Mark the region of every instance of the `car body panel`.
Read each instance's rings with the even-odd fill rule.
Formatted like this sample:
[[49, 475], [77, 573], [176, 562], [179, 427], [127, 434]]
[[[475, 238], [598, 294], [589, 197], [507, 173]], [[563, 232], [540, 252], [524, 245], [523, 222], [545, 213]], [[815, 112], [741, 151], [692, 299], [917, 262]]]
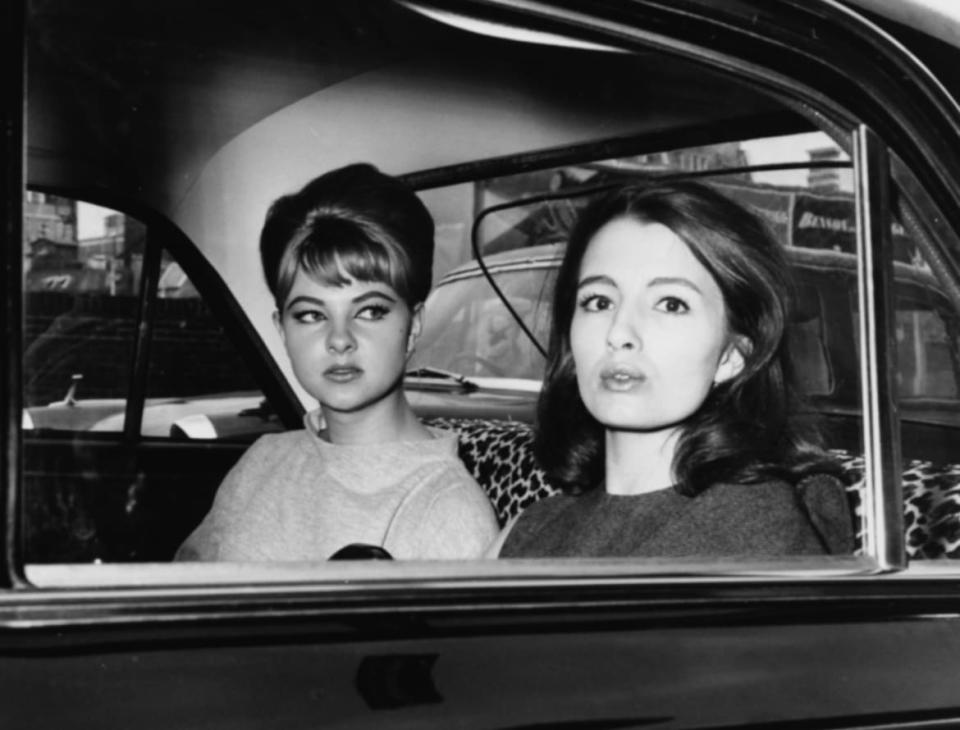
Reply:
[[[778, 727], [795, 721], [833, 727], [910, 718], [956, 721], [955, 687], [941, 673], [959, 650], [957, 632], [941, 621], [822, 621], [795, 609], [784, 613], [789, 620], [758, 623], [756, 615], [741, 623], [732, 615], [722, 622], [692, 617], [683, 625], [665, 626], [654, 617], [638, 617], [628, 612], [593, 618], [582, 632], [507, 620], [484, 620], [482, 634], [453, 618], [442, 621], [448, 628], [438, 636], [430, 620], [401, 630], [407, 639], [367, 638], [347, 623], [323, 622], [266, 637], [251, 629], [239, 646], [215, 633], [213, 640], [184, 636], [172, 647], [129, 644], [123, 653], [89, 646], [52, 661], [38, 661], [35, 652], [4, 660], [0, 675], [7, 694], [21, 698], [20, 710], [0, 712], [7, 728], [26, 728], [35, 723], [76, 725], [79, 712], [89, 728], [135, 724], [139, 727], [326, 727], [559, 727]], [[779, 660], [757, 673], [755, 657], [776, 651]], [[317, 642], [316, 632], [346, 634], [346, 640]], [[45, 698], [55, 689], [59, 701], [47, 708]]]

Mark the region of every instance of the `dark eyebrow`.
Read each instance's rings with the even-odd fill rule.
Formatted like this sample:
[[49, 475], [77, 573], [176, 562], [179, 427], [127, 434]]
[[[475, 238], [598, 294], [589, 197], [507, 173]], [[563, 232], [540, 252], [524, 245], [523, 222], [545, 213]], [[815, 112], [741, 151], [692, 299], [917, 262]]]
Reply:
[[580, 280], [577, 285], [578, 290], [586, 286], [594, 284], [603, 284], [615, 287], [617, 286], [613, 279], [606, 275], [592, 275]]
[[683, 277], [657, 277], [649, 282], [648, 286], [651, 287], [661, 285], [680, 285], [691, 289], [699, 294], [703, 295], [703, 293], [699, 287], [692, 281]]
[[[660, 285], [678, 285], [685, 286], [703, 296], [701, 289], [692, 281], [683, 277], [656, 277], [648, 283], [648, 288]], [[617, 289], [617, 284], [610, 276], [604, 275], [593, 275], [584, 278], [577, 285], [578, 290], [586, 286], [594, 284], [602, 284], [611, 286]]]
[[[382, 291], [373, 290], [364, 293], [351, 300], [351, 304], [361, 304], [371, 300], [385, 300], [391, 303], [398, 301], [394, 297], [387, 293]], [[300, 295], [289, 301], [286, 306], [287, 310], [300, 303], [320, 307], [325, 306], [324, 300], [314, 297], [306, 295]]]
[[324, 306], [324, 301], [317, 298], [304, 295], [300, 295], [286, 303], [285, 309], [288, 310], [297, 304], [302, 303], [315, 306]]
[[392, 303], [396, 303], [397, 299], [386, 292], [374, 290], [365, 293], [353, 299], [352, 302], [355, 304], [363, 303], [372, 299], [382, 299]]

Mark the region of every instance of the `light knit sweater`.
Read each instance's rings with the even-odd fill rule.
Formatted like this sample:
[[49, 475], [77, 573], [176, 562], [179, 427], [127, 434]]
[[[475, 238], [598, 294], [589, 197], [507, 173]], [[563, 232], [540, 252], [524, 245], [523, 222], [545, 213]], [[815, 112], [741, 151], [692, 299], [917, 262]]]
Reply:
[[498, 525], [489, 500], [457, 457], [457, 435], [431, 427], [433, 438], [420, 441], [356, 445], [334, 445], [320, 438], [308, 413], [304, 430], [261, 436], [223, 479], [210, 512], [179, 549], [175, 559], [218, 561], [324, 561], [339, 549], [354, 542], [382, 546], [396, 559], [466, 559], [480, 557], [498, 533]]

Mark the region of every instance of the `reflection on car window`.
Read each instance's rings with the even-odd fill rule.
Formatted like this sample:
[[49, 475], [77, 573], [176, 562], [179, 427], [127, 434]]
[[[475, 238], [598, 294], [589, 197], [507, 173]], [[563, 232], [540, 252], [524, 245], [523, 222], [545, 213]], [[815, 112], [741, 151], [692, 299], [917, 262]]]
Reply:
[[[503, 377], [542, 380], [545, 361], [536, 346], [524, 332], [477, 267], [469, 266], [442, 280], [425, 305], [424, 331], [410, 366], [439, 368], [468, 376]], [[559, 259], [554, 251], [538, 265], [498, 267], [496, 256], [488, 261], [492, 276], [509, 302], [540, 342], [545, 343], [549, 332], [550, 295]]]
[[827, 332], [823, 302], [820, 292], [814, 285], [798, 286], [794, 319], [788, 331], [788, 344], [794, 358], [799, 385], [807, 395], [828, 396], [835, 390], [827, 339]]
[[898, 357], [898, 391], [901, 398], [939, 398], [960, 402], [960, 390], [958, 384], [957, 342], [960, 335], [958, 318], [947, 311], [916, 301], [900, 299], [896, 309], [896, 337]]

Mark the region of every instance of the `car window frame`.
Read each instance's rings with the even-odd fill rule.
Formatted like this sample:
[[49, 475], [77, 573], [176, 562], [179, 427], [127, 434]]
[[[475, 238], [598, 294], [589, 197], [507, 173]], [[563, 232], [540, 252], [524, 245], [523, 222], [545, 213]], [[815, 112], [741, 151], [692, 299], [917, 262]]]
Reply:
[[[150, 347], [156, 330], [155, 303], [160, 297], [158, 286], [161, 275], [163, 251], [167, 251], [180, 266], [191, 281], [197, 281], [202, 288], [204, 303], [224, 326], [229, 340], [285, 427], [294, 428], [301, 424], [302, 412], [295, 406], [296, 396], [267, 351], [259, 341], [246, 315], [220, 276], [189, 239], [175, 224], [160, 214], [132, 201], [116, 196], [64, 187], [44, 186], [29, 186], [29, 191], [69, 198], [81, 202], [96, 205], [136, 219], [144, 225], [146, 232], [141, 278], [137, 288], [137, 309], [133, 316], [136, 338], [130, 360], [130, 374], [124, 408], [124, 427], [122, 432], [95, 433], [86, 431], [83, 438], [106, 439], [121, 437], [127, 444], [145, 441], [166, 441], [170, 439], [143, 435], [142, 428], [144, 409], [149, 396]], [[51, 431], [51, 436], [75, 434], [70, 431]]]
[[4, 133], [2, 143], [5, 163], [0, 173], [2, 205], [0, 220], [6, 239], [0, 253], [0, 267], [3, 293], [0, 297], [0, 311], [8, 344], [0, 358], [0, 377], [7, 406], [0, 419], [0, 470], [4, 492], [0, 500], [0, 528], [4, 532], [0, 547], [0, 589], [22, 587], [25, 582], [19, 564], [17, 510], [20, 472], [22, 393], [22, 370], [23, 316], [22, 309], [23, 267], [21, 246], [6, 245], [9, 240], [20, 242], [22, 238], [22, 204], [25, 175], [25, 119], [23, 103], [26, 86], [25, 32], [26, 16], [24, 2], [5, 3], [0, 13], [3, 24], [2, 62], [0, 73], [5, 82], [2, 87], [10, 95], [0, 106]]
[[[881, 355], [889, 350], [891, 306], [889, 302], [890, 276], [884, 264], [884, 227], [879, 224], [885, 192], [882, 185], [867, 185], [863, 196], [858, 192], [857, 211], [864, 225], [858, 227], [858, 246], [863, 248], [864, 257], [860, 262], [862, 331], [867, 354], [861, 361], [864, 389], [868, 381], [877, 387], [864, 402], [865, 411], [870, 408], [867, 446], [872, 475], [885, 487], [898, 472], [899, 455], [882, 449], [882, 438], [896, 432], [895, 408], [889, 386], [889, 371]], [[635, 44], [710, 61], [720, 68], [732, 69], [740, 77], [748, 76], [783, 91], [786, 84], [774, 74], [740, 60], [725, 56], [710, 48], [702, 48], [630, 28], [611, 28], [611, 22], [598, 22], [594, 25], [575, 26], [569, 32], [578, 37], [594, 38], [602, 31], [629, 47]], [[857, 155], [864, 167], [855, 164], [855, 172], [861, 175], [885, 171], [885, 144], [864, 125], [857, 130]], [[897, 552], [897, 536], [888, 532], [878, 532], [875, 564], [859, 565], [855, 572], [871, 573], [900, 570], [904, 567], [902, 549]], [[6, 529], [5, 574], [21, 587], [29, 585], [16, 561], [15, 530]], [[896, 516], [890, 514], [890, 493], [884, 491], [882, 498], [875, 500], [869, 511], [877, 520], [889, 526], [895, 525]], [[19, 422], [8, 413], [5, 419], [5, 444], [16, 443], [20, 437]], [[7, 484], [17, 484], [17, 456], [8, 450], [11, 480]], [[16, 504], [7, 496], [7, 526], [11, 525]], [[419, 173], [419, 184], [438, 177], [439, 170]], [[8, 302], [5, 314], [8, 324], [16, 319], [10, 314], [18, 305]], [[19, 283], [13, 273], [17, 267], [13, 265], [5, 268], [9, 279]], [[7, 357], [8, 372], [16, 372], [17, 366]], [[822, 108], [835, 109], [836, 105], [819, 99]], [[776, 576], [787, 581], [796, 579], [796, 573]], [[875, 317], [873, 309], [878, 301], [882, 317]], [[15, 338], [13, 350], [19, 357], [20, 345]], [[488, 2], [481, 4], [492, 8], [500, 3]], [[809, 88], [808, 95], [816, 99], [817, 93]], [[18, 288], [9, 290], [21, 294]], [[504, 581], [516, 580], [509, 576]]]

